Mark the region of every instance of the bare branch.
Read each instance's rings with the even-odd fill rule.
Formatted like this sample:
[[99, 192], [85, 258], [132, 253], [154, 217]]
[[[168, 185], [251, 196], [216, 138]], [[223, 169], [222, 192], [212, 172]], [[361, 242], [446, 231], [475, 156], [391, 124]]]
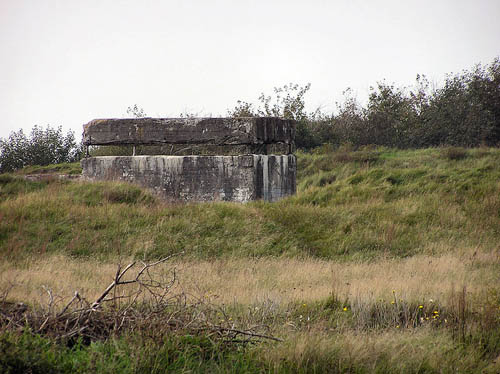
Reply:
[[58, 317], [59, 317], [65, 313], [73, 302], [77, 299], [81, 301], [81, 299], [79, 294], [76, 290], [75, 293], [73, 297], [70, 301], [57, 316]]
[[[46, 287], [43, 288], [48, 295], [47, 303], [38, 308], [33, 308], [0, 300], [0, 305], [4, 304], [10, 307], [0, 309], [0, 328], [21, 329], [28, 324], [35, 332], [53, 336], [59, 339], [73, 339], [80, 336], [90, 341], [106, 339], [112, 335], [119, 334], [123, 331], [137, 331], [154, 339], [162, 339], [165, 335], [175, 331], [201, 333], [205, 333], [209, 339], [220, 339], [227, 344], [248, 343], [256, 339], [282, 340], [261, 332], [260, 326], [239, 328], [235, 322], [231, 322], [225, 309], [211, 304], [205, 299], [183, 293], [173, 293], [172, 289], [178, 282], [175, 268], [157, 278], [153, 268], [169, 260], [181, 252], [150, 263], [134, 261], [125, 266], [118, 265], [112, 281], [94, 302], [90, 303], [76, 291], [71, 299], [57, 311], [63, 299]], [[214, 324], [221, 312], [228, 325]], [[104, 308], [104, 304], [111, 306]]]

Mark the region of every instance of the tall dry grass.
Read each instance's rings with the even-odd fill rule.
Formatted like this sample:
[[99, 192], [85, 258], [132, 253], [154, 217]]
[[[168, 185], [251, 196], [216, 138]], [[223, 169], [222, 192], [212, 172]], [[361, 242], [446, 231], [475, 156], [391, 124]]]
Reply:
[[[333, 293], [341, 298], [366, 302], [382, 300], [391, 301], [394, 296], [405, 301], [424, 302], [431, 299], [447, 305], [447, 296], [454, 290], [466, 287], [470, 298], [481, 298], [487, 290], [500, 287], [500, 274], [496, 271], [500, 256], [499, 252], [482, 252], [471, 248], [456, 252], [447, 251], [442, 256], [418, 255], [405, 259], [381, 258], [370, 263], [342, 263], [309, 258], [302, 259], [286, 258], [228, 258], [209, 261], [198, 260], [177, 260], [167, 266], [176, 268], [179, 281], [179, 289], [199, 297], [210, 297], [216, 304], [257, 304], [271, 300], [280, 305], [298, 302], [312, 302], [324, 300]], [[42, 302], [45, 297], [42, 286], [51, 288], [55, 293], [71, 297], [76, 290], [91, 299], [97, 296], [114, 277], [117, 264], [110, 262], [104, 263], [91, 259], [75, 259], [63, 256], [48, 256], [43, 259], [36, 259], [21, 266], [6, 262], [0, 263], [0, 288], [6, 289], [11, 284], [10, 297], [15, 300], [27, 302]], [[121, 259], [124, 264], [127, 259]]]
[[456, 344], [451, 337], [431, 328], [424, 328], [417, 330], [413, 330], [365, 332], [360, 333], [351, 331], [341, 334], [331, 334], [315, 331], [297, 333], [285, 342], [272, 350], [262, 349], [259, 353], [271, 371], [280, 372], [298, 372], [305, 373], [312, 372], [321, 373], [325, 372], [342, 373], [358, 372], [363, 373], [473, 373], [498, 373], [500, 369], [500, 356], [489, 360], [481, 361], [480, 353], [469, 346], [461, 346]]

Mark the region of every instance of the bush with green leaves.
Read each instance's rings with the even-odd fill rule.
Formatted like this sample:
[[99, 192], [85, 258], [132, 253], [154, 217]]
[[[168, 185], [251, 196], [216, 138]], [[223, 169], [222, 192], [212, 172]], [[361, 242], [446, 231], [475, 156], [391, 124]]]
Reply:
[[349, 88], [344, 93], [344, 102], [337, 105], [336, 113], [327, 114], [318, 109], [310, 114], [306, 110], [305, 96], [311, 85], [301, 86], [293, 83], [275, 88], [272, 96], [263, 94], [258, 98], [259, 106], [243, 101], [238, 101], [234, 109], [228, 111], [229, 115], [234, 117], [257, 116], [273, 116], [296, 120], [297, 124], [296, 145], [300, 148], [308, 150], [326, 143], [334, 145], [350, 144], [356, 147], [367, 145], [375, 145], [400, 148], [422, 148], [445, 145], [460, 147], [473, 147], [481, 145], [495, 146], [500, 145], [500, 58], [498, 57], [488, 66], [477, 65], [470, 71], [465, 70], [461, 73], [448, 75], [442, 87], [434, 88], [424, 75], [417, 75], [415, 85], [411, 87], [401, 87], [382, 81], [372, 87], [366, 105], [360, 104]]
[[476, 66], [472, 71], [465, 71], [459, 75], [448, 76], [443, 87], [438, 89], [430, 96], [428, 105], [422, 113], [421, 120], [426, 126], [421, 138], [424, 146], [430, 146], [443, 144], [470, 147], [485, 144], [492, 146], [500, 144], [500, 59], [497, 58], [490, 66], [486, 68], [480, 65]]
[[324, 122], [320, 116], [321, 114], [319, 110], [308, 114], [305, 109], [305, 96], [311, 87], [310, 82], [304, 86], [292, 83], [283, 86], [273, 88], [273, 96], [262, 93], [259, 97], [260, 106], [256, 107], [251, 103], [239, 100], [233, 109], [228, 110], [228, 115], [232, 117], [254, 117], [258, 116], [267, 117], [278, 117], [297, 121], [297, 132], [296, 141], [297, 147], [307, 149], [313, 148], [323, 143], [315, 130], [319, 130]]
[[36, 125], [31, 131], [28, 137], [21, 128], [18, 132], [12, 132], [7, 139], [0, 139], [0, 173], [15, 171], [29, 165], [42, 165], [57, 164], [67, 162], [74, 162], [79, 160], [81, 156], [81, 146], [75, 140], [74, 133], [70, 131], [64, 135], [61, 127], [54, 129], [49, 126], [45, 129]]

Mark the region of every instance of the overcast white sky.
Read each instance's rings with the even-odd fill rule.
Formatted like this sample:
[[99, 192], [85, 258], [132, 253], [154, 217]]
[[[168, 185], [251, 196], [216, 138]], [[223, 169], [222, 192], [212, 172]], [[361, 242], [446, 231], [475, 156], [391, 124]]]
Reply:
[[500, 52], [500, 0], [494, 0], [384, 0], [334, 0], [328, 1], [262, 0], [246, 1], [230, 0], [98, 1], [0, 0], [0, 137], [7, 137], [11, 132], [22, 128], [29, 132], [34, 125], [63, 126], [64, 130], [73, 129], [79, 140], [83, 124], [95, 118], [124, 117], [128, 106], [138, 104], [150, 116], [174, 117], [185, 111], [217, 116], [225, 115], [238, 99], [255, 102], [261, 92], [271, 93], [273, 88], [290, 82], [313, 85], [306, 98], [310, 110], [320, 105], [331, 111], [346, 87], [352, 87], [361, 99], [366, 98], [370, 86], [384, 78], [401, 86], [413, 83], [417, 73], [424, 74], [437, 83], [448, 73], [472, 68], [475, 63], [489, 64]]

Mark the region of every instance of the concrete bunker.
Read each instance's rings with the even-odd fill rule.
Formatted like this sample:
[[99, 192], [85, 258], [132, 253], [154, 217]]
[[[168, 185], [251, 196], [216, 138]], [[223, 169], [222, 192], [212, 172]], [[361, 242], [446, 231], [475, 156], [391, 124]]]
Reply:
[[[88, 180], [111, 180], [131, 182], [150, 189], [163, 198], [172, 201], [225, 201], [246, 202], [254, 200], [276, 201], [296, 192], [296, 158], [294, 154], [295, 122], [278, 118], [262, 117], [239, 118], [159, 118], [103, 119], [93, 120], [84, 126], [83, 143], [87, 146], [133, 146], [133, 155], [123, 156], [87, 156], [81, 161], [84, 178]], [[150, 148], [153, 154], [136, 154], [136, 147]]]

